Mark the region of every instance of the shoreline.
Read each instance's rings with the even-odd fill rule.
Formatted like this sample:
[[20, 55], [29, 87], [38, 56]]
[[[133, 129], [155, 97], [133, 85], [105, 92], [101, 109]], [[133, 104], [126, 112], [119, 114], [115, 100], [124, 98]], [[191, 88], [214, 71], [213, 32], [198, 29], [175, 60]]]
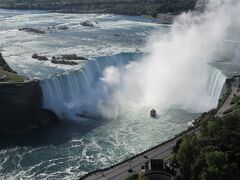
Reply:
[[[197, 131], [200, 126], [196, 126], [196, 127], [188, 129], [184, 131], [183, 131], [176, 135], [172, 138], [159, 144], [148, 149], [131, 157], [124, 160], [118, 163], [108, 167], [101, 169], [93, 171], [90, 172], [79, 178], [79, 180], [82, 180], [91, 177], [92, 175], [96, 175], [100, 173], [104, 173], [104, 171], [107, 171], [114, 168], [119, 166], [127, 162], [144, 155], [144, 154], [148, 153], [169, 143], [173, 141], [179, 140], [183, 135], [194, 133], [192, 132]], [[98, 179], [97, 177], [96, 179]]]
[[101, 15], [108, 14], [118, 16], [124, 16], [141, 17], [154, 20], [154, 23], [166, 25], [172, 25], [176, 16], [178, 16], [178, 14], [164, 13], [159, 13], [154, 16], [147, 14], [124, 14], [111, 12], [107, 12], [100, 10], [101, 11], [89, 10], [78, 12], [74, 12], [61, 10], [37, 9], [26, 9], [8, 8], [4, 8], [0, 7], [0, 10], [4, 10], [23, 11], [34, 11], [42, 13], [50, 13], [69, 14], [76, 14], [80, 15], [93, 14]]
[[165, 14], [170, 13], [174, 15], [181, 14], [182, 12], [186, 12], [194, 9], [196, 4], [196, 0], [191, 0], [184, 2], [180, 3], [176, 3], [175, 1], [168, 3], [156, 1], [151, 1], [147, 2], [144, 0], [129, 0], [125, 1], [107, 0], [103, 0], [100, 2], [97, 0], [89, 0], [82, 2], [76, 2], [72, 1], [64, 2], [59, 2], [56, 0], [50, 2], [42, 1], [38, 1], [34, 0], [30, 2], [18, 2], [17, 0], [13, 0], [10, 4], [7, 0], [3, 0], [0, 4], [0, 8], [5, 9], [33, 10], [48, 10], [56, 12], [69, 13], [106, 13], [122, 15], [130, 15], [134, 16], [139, 15], [150, 15], [157, 18], [157, 14], [161, 13]]

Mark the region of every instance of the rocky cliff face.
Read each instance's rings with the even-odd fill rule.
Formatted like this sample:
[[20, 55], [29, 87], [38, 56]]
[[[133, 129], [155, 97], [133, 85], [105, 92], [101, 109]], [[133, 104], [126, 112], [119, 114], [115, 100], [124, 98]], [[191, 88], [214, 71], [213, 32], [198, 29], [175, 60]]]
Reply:
[[42, 91], [40, 85], [38, 81], [30, 81], [32, 82], [16, 83], [0, 83], [0, 133], [22, 133], [41, 127], [48, 125], [51, 123], [58, 121], [57, 116], [52, 112], [48, 110], [41, 109], [42, 103]]

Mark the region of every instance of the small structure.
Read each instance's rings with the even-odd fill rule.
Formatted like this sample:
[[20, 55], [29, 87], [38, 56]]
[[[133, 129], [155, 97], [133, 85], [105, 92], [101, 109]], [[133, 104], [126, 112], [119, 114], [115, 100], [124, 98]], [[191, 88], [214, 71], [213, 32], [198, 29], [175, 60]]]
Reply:
[[162, 171], [164, 168], [164, 163], [163, 159], [151, 159], [150, 162], [150, 170], [153, 171]]
[[170, 174], [162, 171], [158, 171], [154, 172], [156, 171], [153, 171], [146, 173], [143, 175], [144, 179], [145, 180], [173, 180], [173, 176]]
[[165, 13], [160, 13], [156, 15], [158, 16], [157, 17], [160, 21], [160, 23], [165, 24], [172, 24], [174, 19], [174, 15], [170, 14], [172, 13], [163, 14]]
[[164, 161], [163, 159], [150, 159], [150, 161], [148, 161], [150, 168], [148, 169], [144, 168], [144, 166], [142, 166], [141, 171], [145, 180], [173, 180], [173, 176], [167, 170], [165, 166]]
[[157, 110], [153, 109], [150, 111], [150, 115], [152, 118], [156, 118], [156, 117], [157, 113], [156, 115], [156, 111]]

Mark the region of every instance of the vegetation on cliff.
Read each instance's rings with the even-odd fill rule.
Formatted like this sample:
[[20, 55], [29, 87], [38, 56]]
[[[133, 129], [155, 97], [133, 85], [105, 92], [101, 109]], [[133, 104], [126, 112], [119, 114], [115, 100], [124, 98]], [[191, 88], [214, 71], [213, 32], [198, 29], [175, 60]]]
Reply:
[[22, 82], [26, 79], [24, 77], [17, 75], [17, 73], [13, 70], [11, 68], [6, 62], [1, 53], [0, 54], [0, 82]]
[[109, 13], [129, 15], [148, 15], [155, 16], [159, 13], [169, 13], [178, 14], [184, 11], [187, 11], [193, 9], [196, 3], [196, 0], [136, 0], [100, 0], [102, 1], [96, 0], [47, 0], [49, 1], [43, 0], [0, 0], [0, 8], [4, 8], [27, 9], [37, 9], [52, 10], [61, 12], [74, 13]]
[[14, 134], [25, 133], [41, 127], [43, 127], [58, 121], [58, 117], [51, 111], [42, 108], [42, 90], [38, 81], [32, 81], [24, 82], [26, 78], [18, 75], [7, 63], [0, 52], [0, 135], [5, 134]]
[[174, 150], [174, 158], [180, 168], [180, 176], [176, 179], [191, 180], [229, 180], [227, 179], [235, 180], [239, 179], [240, 171], [240, 111], [235, 111], [221, 118], [215, 116], [215, 113], [213, 112], [208, 113], [202, 120], [202, 125], [199, 133], [192, 135], [188, 135], [183, 138], [176, 146]]

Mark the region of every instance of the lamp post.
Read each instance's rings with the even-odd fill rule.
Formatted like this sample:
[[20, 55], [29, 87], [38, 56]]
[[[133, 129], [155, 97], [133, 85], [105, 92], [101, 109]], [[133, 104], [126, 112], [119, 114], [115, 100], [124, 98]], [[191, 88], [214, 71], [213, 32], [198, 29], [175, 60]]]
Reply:
[[128, 177], [130, 172], [130, 174], [133, 173], [133, 171], [131, 165], [131, 160], [128, 161], [129, 165], [128, 175]]
[[145, 164], [145, 171], [148, 171], [149, 169], [149, 164], [150, 160], [148, 156], [145, 155], [144, 158], [148, 160], [147, 161]]

